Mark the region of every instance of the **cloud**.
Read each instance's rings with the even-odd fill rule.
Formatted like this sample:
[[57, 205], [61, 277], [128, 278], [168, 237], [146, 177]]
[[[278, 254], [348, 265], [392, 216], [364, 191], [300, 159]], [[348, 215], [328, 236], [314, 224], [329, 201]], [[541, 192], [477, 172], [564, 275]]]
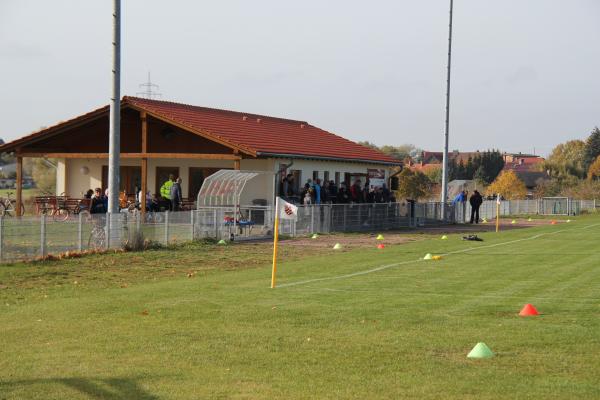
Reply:
[[508, 84], [515, 85], [523, 83], [536, 80], [538, 76], [537, 71], [533, 68], [529, 66], [522, 66], [517, 68], [514, 72], [507, 76], [506, 80]]

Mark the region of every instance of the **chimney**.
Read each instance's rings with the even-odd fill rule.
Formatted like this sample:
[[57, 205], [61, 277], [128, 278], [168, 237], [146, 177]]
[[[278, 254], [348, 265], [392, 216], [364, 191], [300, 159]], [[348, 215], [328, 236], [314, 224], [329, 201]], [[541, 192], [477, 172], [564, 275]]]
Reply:
[[245, 121], [249, 118], [247, 116], [243, 116], [242, 119], [244, 121]]
[[262, 122], [261, 121], [261, 118], [257, 118], [256, 121], [258, 123]]

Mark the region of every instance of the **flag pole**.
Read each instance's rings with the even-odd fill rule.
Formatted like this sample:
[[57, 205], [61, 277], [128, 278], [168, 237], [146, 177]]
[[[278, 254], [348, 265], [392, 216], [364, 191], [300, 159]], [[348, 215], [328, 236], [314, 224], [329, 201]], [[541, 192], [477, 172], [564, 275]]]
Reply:
[[274, 234], [273, 258], [271, 284], [271, 288], [275, 288], [276, 280], [277, 258], [278, 235], [279, 227], [279, 204], [280, 200], [279, 197], [276, 197], [275, 210]]
[[500, 201], [500, 195], [498, 192], [497, 196], [496, 207], [496, 233], [500, 232], [499, 231], [499, 227]]

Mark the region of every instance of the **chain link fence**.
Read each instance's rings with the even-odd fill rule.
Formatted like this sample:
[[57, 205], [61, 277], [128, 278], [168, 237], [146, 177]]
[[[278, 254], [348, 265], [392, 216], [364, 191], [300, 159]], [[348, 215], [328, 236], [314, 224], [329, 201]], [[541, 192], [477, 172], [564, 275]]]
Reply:
[[[578, 215], [584, 212], [594, 212], [600, 205], [596, 200], [579, 200], [558, 197], [556, 198], [547, 198], [528, 200], [515, 200], [501, 201], [499, 209], [500, 216], [530, 215], [554, 215], [558, 216], [562, 215], [569, 216]], [[495, 200], [487, 200], [482, 203], [479, 211], [480, 219], [496, 219], [497, 205]], [[460, 223], [469, 222], [471, 214], [471, 205], [467, 202], [456, 205], [456, 222]]]
[[[193, 211], [165, 212], [102, 214], [80, 214], [59, 222], [45, 215], [32, 217], [0, 217], [0, 263], [34, 259], [69, 252], [101, 251], [109, 249], [128, 248], [139, 250], [158, 245], [167, 245], [203, 239], [244, 241], [272, 237], [274, 214], [272, 207], [250, 206], [236, 209], [232, 207], [203, 207]], [[409, 202], [382, 204], [332, 204], [299, 206], [297, 221], [281, 220], [280, 234], [295, 236], [317, 233], [356, 232], [389, 230], [468, 222], [471, 210], [467, 202], [456, 205], [437, 203], [420, 203]], [[545, 204], [537, 200], [503, 201], [500, 205], [500, 216], [534, 214], [558, 210], [563, 212], [562, 203], [550, 203]], [[600, 204], [593, 200], [569, 200], [566, 210], [570, 213], [595, 210]], [[496, 201], [484, 201], [480, 210], [480, 217], [491, 219], [496, 217]]]

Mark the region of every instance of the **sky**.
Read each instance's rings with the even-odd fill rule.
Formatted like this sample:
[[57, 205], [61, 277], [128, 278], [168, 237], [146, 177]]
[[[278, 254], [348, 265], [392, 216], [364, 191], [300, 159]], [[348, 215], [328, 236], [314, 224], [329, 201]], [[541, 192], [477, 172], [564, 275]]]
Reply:
[[[428, 150], [443, 150], [449, 0], [306, 0], [299, 2], [280, 0], [232, 0], [210, 1], [186, 0], [123, 0], [122, 95], [137, 95], [150, 70], [153, 82], [159, 85], [163, 100], [302, 120], [352, 140], [394, 145], [410, 143]], [[600, 22], [600, 0], [454, 0], [454, 26], [451, 90], [450, 149], [471, 150], [494, 148], [511, 152], [534, 152], [545, 155], [559, 142], [586, 137], [600, 122]], [[7, 141], [108, 104], [111, 88], [112, 0], [0, 0], [0, 137]]]

